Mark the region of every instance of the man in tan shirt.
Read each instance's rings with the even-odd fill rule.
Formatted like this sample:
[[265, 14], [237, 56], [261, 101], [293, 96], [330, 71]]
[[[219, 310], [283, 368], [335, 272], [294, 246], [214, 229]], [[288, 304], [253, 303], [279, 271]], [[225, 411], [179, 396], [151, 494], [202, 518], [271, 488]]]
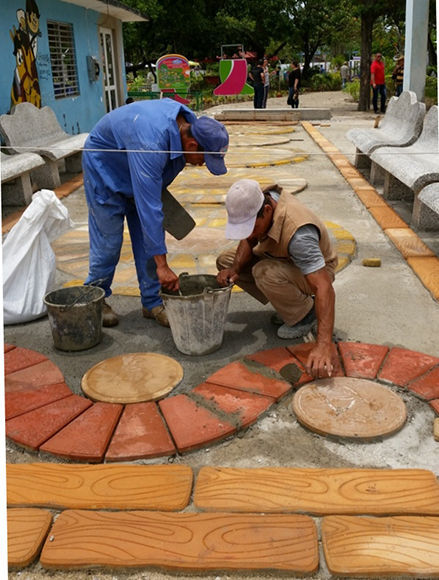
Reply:
[[234, 183], [227, 194], [226, 201], [228, 220], [226, 227], [226, 238], [240, 240], [237, 250], [223, 252], [217, 259], [218, 281], [221, 285], [235, 283], [263, 304], [271, 303], [276, 311], [272, 318], [273, 323], [280, 325], [277, 333], [280, 338], [296, 340], [317, 327], [316, 342], [307, 360], [307, 371], [315, 377], [331, 376], [337, 364], [336, 350], [332, 340], [333, 335], [335, 308], [335, 294], [333, 286], [337, 257], [327, 230], [322, 221], [291, 194], [276, 185], [270, 186], [263, 191], [255, 180], [244, 179]]

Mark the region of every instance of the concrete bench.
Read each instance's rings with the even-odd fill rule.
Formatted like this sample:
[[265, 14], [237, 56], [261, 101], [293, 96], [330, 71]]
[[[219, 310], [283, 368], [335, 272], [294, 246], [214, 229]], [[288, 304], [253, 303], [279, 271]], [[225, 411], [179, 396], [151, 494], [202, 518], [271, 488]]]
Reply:
[[363, 129], [355, 128], [348, 131], [346, 136], [356, 147], [355, 164], [356, 168], [369, 168], [371, 164], [370, 155], [377, 149], [381, 147], [407, 147], [417, 140], [422, 130], [425, 113], [425, 104], [417, 101], [417, 95], [411, 91], [404, 91], [399, 98], [391, 97], [385, 115], [380, 124], [379, 128], [373, 129]]
[[412, 215], [412, 223], [421, 230], [432, 230], [439, 231], [439, 182], [425, 186], [415, 198]]
[[425, 117], [421, 135], [412, 145], [405, 147], [384, 147], [376, 149], [371, 155], [372, 164], [370, 180], [374, 183], [378, 183], [382, 175], [384, 179], [383, 197], [390, 200], [403, 199], [412, 199], [426, 186], [439, 180], [438, 114], [438, 108], [436, 105], [431, 107]]
[[33, 152], [42, 156], [45, 161], [45, 165], [32, 171], [32, 178], [39, 189], [43, 188], [54, 189], [60, 185], [59, 169], [58, 165], [59, 161], [65, 160], [66, 171], [76, 173], [82, 171], [81, 151], [88, 134], [84, 133], [72, 136], [63, 131], [53, 111], [47, 106], [40, 109], [29, 103], [25, 102], [15, 106], [10, 114], [0, 115], [0, 131], [10, 152]]
[[30, 176], [31, 171], [43, 166], [46, 163], [42, 157], [34, 153], [23, 153], [12, 155], [7, 155], [1, 151], [0, 166], [1, 164], [2, 205], [9, 206], [18, 206], [30, 204], [33, 192], [33, 187]]

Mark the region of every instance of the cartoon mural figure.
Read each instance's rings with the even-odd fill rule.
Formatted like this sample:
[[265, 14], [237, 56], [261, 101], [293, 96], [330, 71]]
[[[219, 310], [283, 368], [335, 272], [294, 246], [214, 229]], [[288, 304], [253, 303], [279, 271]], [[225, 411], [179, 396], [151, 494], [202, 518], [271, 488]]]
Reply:
[[37, 45], [37, 40], [41, 33], [39, 29], [39, 21], [40, 15], [38, 7], [35, 0], [26, 0], [26, 10], [21, 9], [17, 10], [18, 29], [13, 26], [10, 34], [14, 48], [13, 53], [16, 60], [16, 66], [11, 91], [11, 108], [15, 105], [22, 102], [29, 102], [41, 108], [41, 96], [37, 69], [36, 65]]
[[163, 96], [169, 97], [184, 104], [187, 104], [191, 101], [186, 98], [190, 85], [190, 66], [189, 62], [184, 56], [176, 54], [169, 54], [161, 57], [157, 60], [156, 65], [158, 84]]

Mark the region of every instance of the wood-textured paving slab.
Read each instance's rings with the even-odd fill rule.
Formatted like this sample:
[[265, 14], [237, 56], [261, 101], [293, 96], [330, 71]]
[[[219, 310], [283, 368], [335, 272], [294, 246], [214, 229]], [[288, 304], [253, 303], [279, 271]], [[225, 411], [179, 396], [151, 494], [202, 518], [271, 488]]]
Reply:
[[342, 359], [345, 370], [347, 376], [359, 378], [374, 379], [377, 375], [378, 371], [381, 366], [383, 361], [389, 350], [387, 346], [363, 343], [345, 342], [339, 342], [338, 346]]
[[406, 514], [439, 515], [439, 485], [433, 473], [427, 470], [409, 469], [396, 470], [364, 469], [261, 468], [203, 467], [200, 471], [196, 483], [194, 495], [194, 503], [198, 508], [215, 511], [264, 512], [270, 513], [291, 512], [305, 512], [315, 514]]
[[322, 520], [322, 535], [325, 558], [330, 572], [334, 574], [352, 577], [410, 576], [417, 578], [439, 578], [439, 517], [386, 517], [382, 518], [362, 517], [328, 516]]
[[52, 508], [91, 509], [136, 509], [170, 511], [181, 510], [187, 506], [191, 494], [193, 476], [191, 468], [184, 465], [79, 465], [43, 463], [31, 464], [7, 464], [7, 502], [9, 506], [39, 506]]
[[407, 416], [406, 406], [401, 398], [387, 387], [370, 380], [348, 377], [338, 377], [331, 379], [323, 379], [309, 384], [298, 390], [294, 396], [292, 408], [299, 422], [309, 429], [320, 434], [354, 438], [369, 439], [389, 435], [399, 430], [405, 423]]
[[378, 375], [378, 380], [389, 382], [401, 386], [405, 385], [429, 371], [434, 367], [439, 365], [439, 358], [419, 352], [414, 351], [398, 347], [394, 347], [390, 351]]
[[36, 351], [19, 347], [17, 347], [5, 353], [4, 360], [4, 369], [5, 375], [7, 375], [42, 362], [48, 360], [46, 356]]
[[296, 573], [310, 573], [316, 570], [318, 565], [318, 553], [317, 534], [314, 522], [310, 517], [301, 515], [211, 514], [177, 513], [172, 514], [134, 511], [130, 512], [99, 512], [67, 510], [58, 517], [51, 531], [51, 541], [46, 541], [40, 559], [41, 564], [46, 568], [69, 569], [96, 567], [128, 568], [150, 566], [174, 570], [285, 570]]
[[37, 389], [32, 389], [29, 391], [13, 392], [5, 393], [5, 419], [7, 420], [38, 408], [43, 407], [61, 399], [72, 396], [72, 392], [64, 382], [58, 384], [46, 385]]
[[8, 553], [8, 566], [11, 568], [22, 568], [27, 566], [35, 560], [39, 553], [52, 521], [52, 516], [50, 512], [46, 510], [31, 508], [13, 508], [7, 510], [7, 531]]

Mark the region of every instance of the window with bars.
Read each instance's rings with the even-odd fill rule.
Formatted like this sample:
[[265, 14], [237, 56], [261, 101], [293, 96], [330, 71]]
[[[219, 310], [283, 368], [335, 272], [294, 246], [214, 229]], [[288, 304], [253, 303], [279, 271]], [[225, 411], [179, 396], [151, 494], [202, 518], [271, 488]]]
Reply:
[[54, 93], [56, 99], [79, 95], [79, 84], [74, 39], [73, 26], [72, 24], [53, 21], [47, 21], [48, 35]]

